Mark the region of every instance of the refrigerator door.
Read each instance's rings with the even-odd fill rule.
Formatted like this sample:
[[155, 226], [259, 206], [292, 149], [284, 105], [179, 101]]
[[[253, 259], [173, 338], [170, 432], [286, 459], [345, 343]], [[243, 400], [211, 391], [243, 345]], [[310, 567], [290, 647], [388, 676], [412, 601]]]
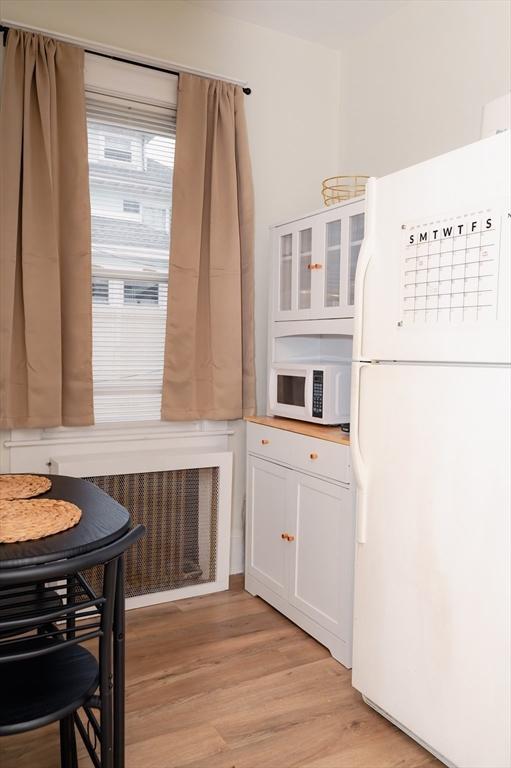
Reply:
[[510, 764], [511, 566], [510, 562], [511, 372], [506, 367], [355, 363], [353, 380], [358, 387], [356, 428], [352, 428], [354, 470], [363, 490], [358, 499], [357, 543], [355, 577], [353, 684], [367, 698], [447, 762], [460, 768], [507, 768]]
[[486, 362], [511, 362], [510, 176], [510, 132], [508, 131], [369, 183], [367, 191], [366, 234], [357, 269], [355, 299], [354, 360], [379, 360]]

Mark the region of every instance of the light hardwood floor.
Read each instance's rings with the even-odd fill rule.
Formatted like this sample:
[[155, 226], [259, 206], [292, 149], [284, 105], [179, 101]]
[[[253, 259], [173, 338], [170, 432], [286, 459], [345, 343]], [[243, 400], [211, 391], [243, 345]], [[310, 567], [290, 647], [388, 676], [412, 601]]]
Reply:
[[[351, 673], [332, 659], [326, 650], [264, 602], [243, 591], [241, 577], [234, 577], [229, 591], [128, 612], [127, 655], [127, 768], [354, 768], [440, 768], [441, 763], [364, 704], [359, 694], [351, 686]], [[0, 739], [0, 768], [57, 768], [59, 764], [57, 728], [53, 726], [28, 734]], [[91, 765], [81, 749], [80, 768]]]

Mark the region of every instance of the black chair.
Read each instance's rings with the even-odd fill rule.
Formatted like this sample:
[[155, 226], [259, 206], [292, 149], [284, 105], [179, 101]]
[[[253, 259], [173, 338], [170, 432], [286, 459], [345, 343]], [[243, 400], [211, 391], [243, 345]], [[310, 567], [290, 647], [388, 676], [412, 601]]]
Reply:
[[[95, 768], [111, 768], [114, 764], [114, 686], [118, 684], [113, 655], [113, 613], [124, 609], [115, 602], [117, 578], [122, 578], [123, 553], [144, 534], [144, 526], [137, 526], [116, 541], [95, 551], [68, 559], [25, 568], [0, 571], [0, 736], [17, 734], [60, 721], [60, 748], [62, 768], [77, 768], [76, 725]], [[83, 574], [88, 568], [103, 565], [103, 583], [101, 595], [94, 592]], [[97, 657], [80, 644], [97, 639]], [[123, 706], [123, 686], [117, 698], [117, 706]]]

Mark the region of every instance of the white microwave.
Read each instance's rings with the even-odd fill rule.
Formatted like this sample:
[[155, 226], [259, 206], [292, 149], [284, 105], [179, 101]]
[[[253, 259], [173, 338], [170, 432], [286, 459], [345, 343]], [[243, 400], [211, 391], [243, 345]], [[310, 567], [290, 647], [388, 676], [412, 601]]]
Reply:
[[271, 415], [280, 416], [328, 425], [339, 424], [349, 422], [350, 394], [350, 362], [333, 364], [296, 363], [290, 364], [273, 364], [269, 375], [269, 410]]

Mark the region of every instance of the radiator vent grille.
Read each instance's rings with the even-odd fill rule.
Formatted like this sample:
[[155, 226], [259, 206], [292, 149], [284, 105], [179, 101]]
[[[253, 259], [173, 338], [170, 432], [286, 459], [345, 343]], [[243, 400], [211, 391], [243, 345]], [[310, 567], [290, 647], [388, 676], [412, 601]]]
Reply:
[[[156, 472], [108, 475], [84, 478], [99, 487], [116, 500], [130, 512], [134, 524], [140, 523], [146, 526], [147, 534], [126, 556], [126, 597], [132, 597], [215, 581], [217, 566], [217, 543], [219, 476], [219, 467], [208, 467]], [[95, 588], [100, 589], [100, 572], [94, 568], [89, 574]]]

